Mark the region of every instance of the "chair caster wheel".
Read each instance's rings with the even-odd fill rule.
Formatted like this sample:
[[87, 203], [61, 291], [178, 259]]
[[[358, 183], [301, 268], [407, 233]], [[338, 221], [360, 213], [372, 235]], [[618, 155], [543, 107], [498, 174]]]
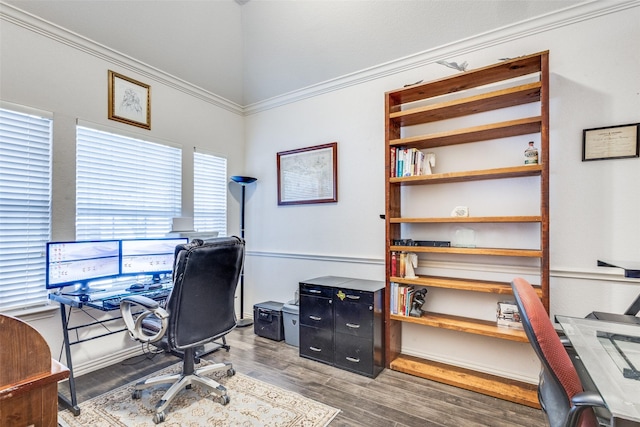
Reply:
[[141, 398], [141, 390], [134, 390], [132, 394], [132, 398], [137, 400]]
[[235, 369], [233, 368], [231, 368], [227, 370], [227, 376], [230, 377], [234, 376], [236, 373]]
[[227, 395], [223, 395], [218, 398], [219, 403], [223, 406], [226, 406], [230, 401], [230, 397]]
[[155, 413], [155, 414], [153, 418], [153, 422], [156, 424], [158, 424], [164, 421], [165, 419], [165, 414], [164, 412]]

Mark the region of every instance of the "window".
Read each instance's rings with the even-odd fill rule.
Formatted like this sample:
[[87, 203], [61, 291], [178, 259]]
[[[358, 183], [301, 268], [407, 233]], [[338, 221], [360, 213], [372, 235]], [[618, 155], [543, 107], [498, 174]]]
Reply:
[[194, 153], [194, 228], [198, 231], [218, 231], [218, 236], [226, 236], [227, 196], [227, 162], [226, 158], [195, 152]]
[[0, 108], [0, 310], [16, 309], [46, 303], [44, 249], [50, 235], [51, 159], [52, 119], [38, 116]]
[[119, 238], [163, 237], [171, 230], [172, 218], [181, 215], [181, 149], [78, 126], [77, 128], [76, 199], [76, 240]]

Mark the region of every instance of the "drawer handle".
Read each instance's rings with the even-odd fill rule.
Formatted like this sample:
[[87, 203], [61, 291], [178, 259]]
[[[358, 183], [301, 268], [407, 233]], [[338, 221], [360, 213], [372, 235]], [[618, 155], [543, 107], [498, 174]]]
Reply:
[[351, 362], [358, 363], [360, 362], [360, 359], [358, 358], [346, 357], [346, 361], [347, 360]]
[[313, 347], [309, 347], [310, 350], [317, 352], [321, 352], [322, 350], [319, 348]]
[[346, 323], [346, 326], [350, 328], [357, 329], [361, 326], [358, 324]]
[[310, 289], [308, 291], [309, 293], [320, 294], [321, 292], [320, 290]]
[[361, 297], [357, 295], [351, 295], [347, 294], [346, 297], [353, 300], [359, 300]]
[[321, 321], [322, 319], [321, 317], [313, 316], [312, 315], [308, 317], [311, 318], [309, 319], [316, 321]]

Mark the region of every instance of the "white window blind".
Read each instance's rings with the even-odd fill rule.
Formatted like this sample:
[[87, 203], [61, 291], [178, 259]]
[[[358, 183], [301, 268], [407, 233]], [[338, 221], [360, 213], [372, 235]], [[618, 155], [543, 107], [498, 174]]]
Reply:
[[194, 152], [194, 228], [198, 231], [217, 231], [219, 236], [226, 236], [227, 228], [227, 162], [226, 158], [202, 153]]
[[52, 123], [51, 119], [4, 109], [0, 109], [0, 311], [44, 304], [47, 300], [47, 292], [45, 288], [45, 268], [44, 257], [45, 245], [50, 236], [51, 162], [51, 143]]
[[181, 215], [181, 149], [177, 148], [78, 126], [77, 130], [76, 195], [76, 240], [93, 239], [163, 237], [171, 230], [172, 218]]

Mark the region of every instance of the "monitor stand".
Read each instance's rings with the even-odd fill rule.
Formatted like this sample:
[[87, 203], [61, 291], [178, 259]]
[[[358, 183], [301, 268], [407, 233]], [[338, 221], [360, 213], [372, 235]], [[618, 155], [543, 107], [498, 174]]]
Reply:
[[80, 301], [88, 301], [90, 294], [99, 292], [103, 292], [107, 289], [102, 289], [94, 288], [90, 287], [87, 283], [81, 283], [75, 290], [68, 292], [61, 292], [62, 295], [69, 296], [73, 296], [78, 297]]

